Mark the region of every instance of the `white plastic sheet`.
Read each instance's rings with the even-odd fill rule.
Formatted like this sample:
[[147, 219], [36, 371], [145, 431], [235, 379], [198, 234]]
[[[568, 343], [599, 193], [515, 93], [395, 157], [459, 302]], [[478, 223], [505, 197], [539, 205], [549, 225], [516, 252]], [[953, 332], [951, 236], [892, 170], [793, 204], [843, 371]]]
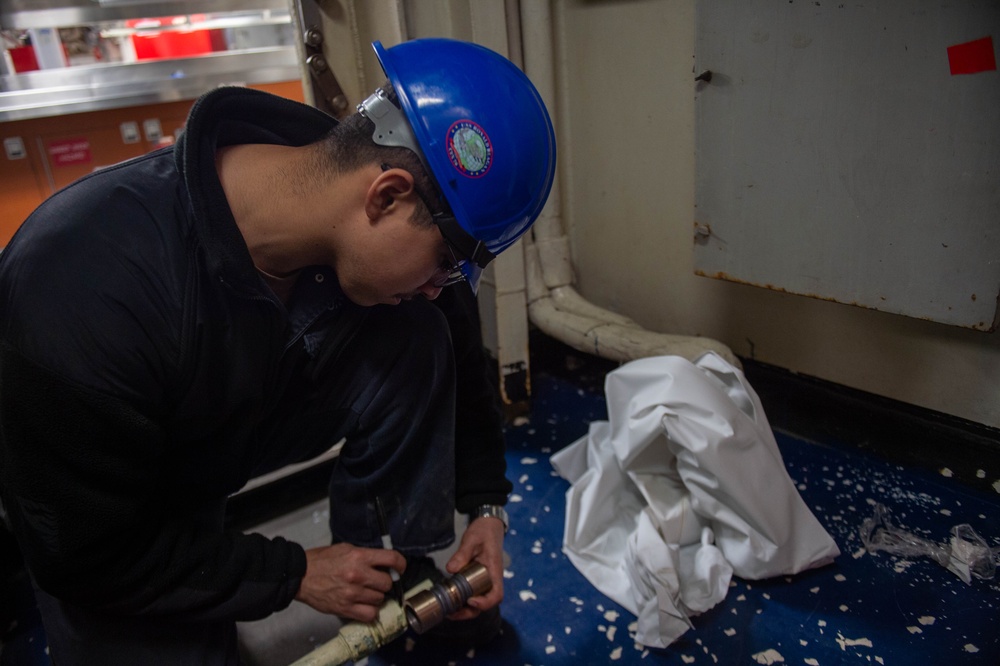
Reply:
[[567, 494], [564, 552], [595, 587], [638, 617], [637, 641], [650, 647], [666, 647], [691, 627], [690, 617], [709, 609], [725, 598], [732, 574], [752, 580], [793, 573], [830, 563], [840, 550], [802, 500], [787, 472], [758, 397], [739, 370], [711, 351], [692, 362], [674, 355], [635, 360], [608, 374], [605, 384], [609, 420], [591, 423], [589, 434], [551, 457], [555, 470], [572, 484]]

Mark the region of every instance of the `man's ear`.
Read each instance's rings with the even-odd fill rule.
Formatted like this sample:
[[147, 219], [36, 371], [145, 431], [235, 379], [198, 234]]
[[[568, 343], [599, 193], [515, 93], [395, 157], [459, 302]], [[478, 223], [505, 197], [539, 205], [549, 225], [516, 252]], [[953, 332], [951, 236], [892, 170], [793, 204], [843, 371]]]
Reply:
[[396, 168], [391, 168], [380, 172], [371, 183], [365, 198], [365, 208], [368, 218], [373, 222], [400, 209], [400, 200], [415, 193], [413, 175], [404, 169]]

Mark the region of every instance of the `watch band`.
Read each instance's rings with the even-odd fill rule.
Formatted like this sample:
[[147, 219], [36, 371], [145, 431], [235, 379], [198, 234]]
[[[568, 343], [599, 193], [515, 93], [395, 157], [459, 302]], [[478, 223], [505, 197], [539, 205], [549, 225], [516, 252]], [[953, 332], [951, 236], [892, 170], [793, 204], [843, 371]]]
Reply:
[[492, 504], [478, 506], [470, 516], [470, 522], [481, 517], [491, 517], [499, 519], [502, 523], [504, 528], [505, 535], [509, 528], [509, 518], [507, 513], [503, 506]]

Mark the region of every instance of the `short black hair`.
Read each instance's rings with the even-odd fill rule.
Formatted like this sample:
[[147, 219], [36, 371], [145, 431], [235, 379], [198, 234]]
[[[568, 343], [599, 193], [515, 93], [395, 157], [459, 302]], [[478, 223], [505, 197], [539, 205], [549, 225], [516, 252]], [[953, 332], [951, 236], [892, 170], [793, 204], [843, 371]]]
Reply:
[[[441, 211], [437, 186], [418, 156], [408, 148], [383, 146], [375, 143], [372, 137], [376, 129], [372, 120], [357, 112], [339, 122], [320, 142], [320, 153], [321, 166], [332, 173], [348, 173], [372, 164], [401, 168], [412, 174], [418, 197], [429, 207], [428, 215], [415, 215], [419, 222], [431, 223], [430, 216]], [[390, 82], [386, 81], [381, 87], [390, 101], [399, 108], [398, 96]]]

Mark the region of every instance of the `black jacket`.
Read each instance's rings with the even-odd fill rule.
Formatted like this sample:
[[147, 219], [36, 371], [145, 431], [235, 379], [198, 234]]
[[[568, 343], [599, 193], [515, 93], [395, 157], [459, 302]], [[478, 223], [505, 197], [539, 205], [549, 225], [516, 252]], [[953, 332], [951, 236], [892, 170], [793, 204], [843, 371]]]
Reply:
[[[0, 257], [0, 495], [28, 566], [43, 590], [68, 601], [118, 612], [182, 617], [186, 620], [255, 619], [285, 607], [292, 600], [305, 569], [304, 549], [283, 539], [221, 531], [209, 507], [219, 507], [248, 480], [262, 453], [254, 428], [275, 406], [305, 351], [300, 340], [288, 345], [286, 313], [258, 276], [230, 212], [215, 171], [214, 154], [219, 146], [241, 143], [307, 144], [324, 135], [336, 122], [316, 109], [248, 89], [227, 87], [208, 94], [195, 103], [179, 144], [86, 176], [43, 203], [24, 224]], [[460, 510], [480, 502], [503, 502], [511, 486], [504, 477], [503, 442], [494, 397], [483, 385], [485, 359], [479, 339], [467, 332], [454, 335], [467, 346], [457, 354], [475, 366], [465, 415], [476, 409], [484, 417], [459, 425], [458, 478], [470, 480], [456, 490]], [[330, 279], [330, 292], [317, 320], [350, 306]], [[476, 446], [461, 446], [461, 438], [480, 438]]]

